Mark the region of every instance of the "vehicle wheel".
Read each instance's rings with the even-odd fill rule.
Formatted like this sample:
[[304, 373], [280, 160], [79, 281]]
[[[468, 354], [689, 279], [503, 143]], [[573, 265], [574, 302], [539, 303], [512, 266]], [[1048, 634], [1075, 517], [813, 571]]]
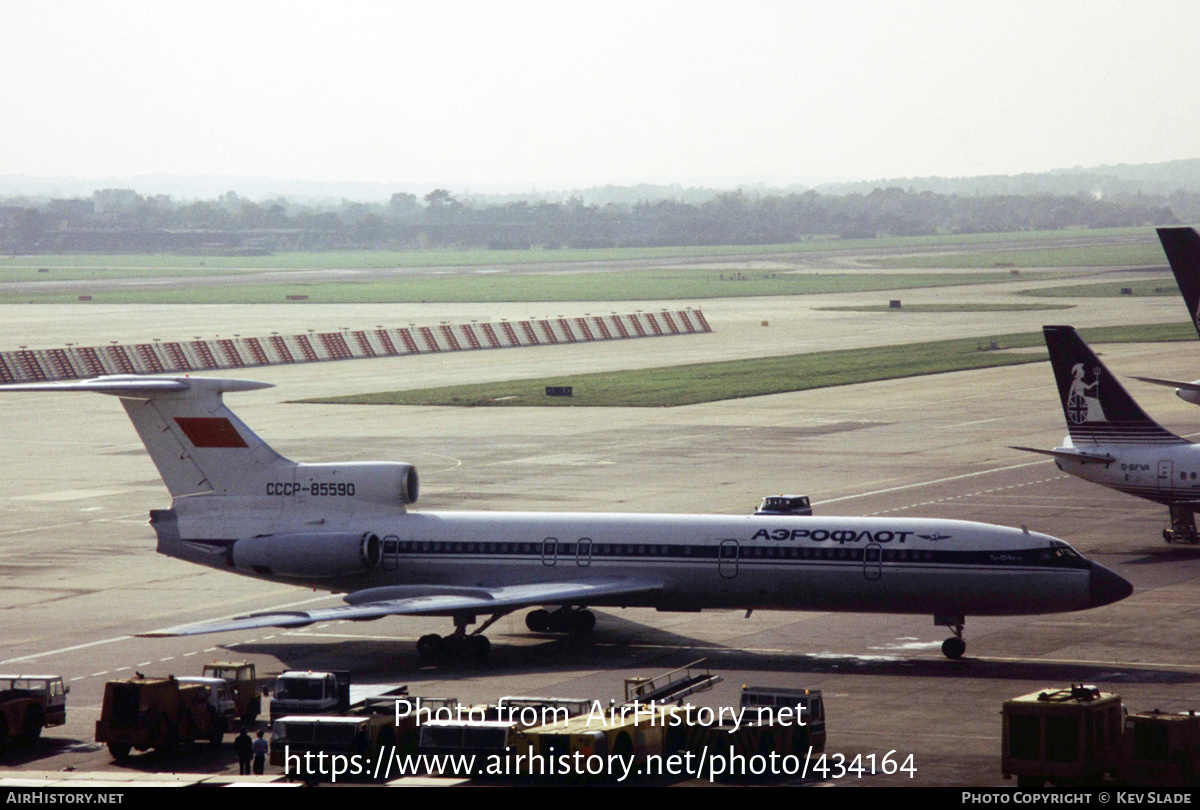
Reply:
[[6, 747], [9, 740], [7, 721], [3, 715], [0, 715], [0, 750]]
[[525, 620], [528, 629], [534, 632], [541, 633], [549, 632], [550, 628], [550, 613], [544, 609], [538, 609], [528, 613]]
[[490, 651], [491, 645], [490, 641], [486, 636], [480, 635], [471, 636], [472, 651], [476, 659], [481, 660], [486, 659]]
[[261, 711], [261, 701], [257, 699], [249, 704], [241, 719], [244, 724], [253, 724], [256, 720]]
[[118, 761], [123, 761], [128, 758], [131, 750], [131, 745], [127, 743], [113, 743], [109, 742], [107, 746], [111, 756]]
[[44, 711], [42, 707], [38, 705], [33, 705], [26, 713], [23, 726], [22, 735], [23, 741], [27, 744], [31, 744], [36, 743], [41, 734], [44, 723]]
[[1164, 529], [1162, 533], [1163, 538], [1166, 543], [1171, 544], [1172, 542], [1172, 534], [1170, 530]]
[[418, 656], [423, 659], [428, 659], [439, 656], [445, 650], [445, 643], [443, 638], [436, 634], [428, 634], [419, 638], [416, 647]]
[[966, 646], [965, 642], [957, 638], [949, 638], [943, 642], [942, 649], [943, 654], [948, 658], [952, 660], [957, 660], [961, 658], [965, 652]]

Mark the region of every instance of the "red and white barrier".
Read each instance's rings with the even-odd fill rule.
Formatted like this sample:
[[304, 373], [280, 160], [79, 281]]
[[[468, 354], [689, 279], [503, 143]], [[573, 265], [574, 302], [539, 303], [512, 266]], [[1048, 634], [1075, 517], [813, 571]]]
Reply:
[[288, 336], [217, 338], [210, 340], [170, 341], [124, 345], [115, 342], [104, 346], [0, 351], [0, 384], [52, 380], [78, 379], [115, 374], [154, 374], [400, 356], [405, 355], [568, 344], [712, 332], [700, 309], [580, 317], [488, 322], [427, 327], [335, 331]]

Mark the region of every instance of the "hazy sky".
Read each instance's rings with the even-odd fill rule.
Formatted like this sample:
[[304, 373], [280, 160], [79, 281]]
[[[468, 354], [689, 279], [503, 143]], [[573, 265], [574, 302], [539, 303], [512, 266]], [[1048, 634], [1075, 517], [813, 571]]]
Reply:
[[147, 174], [266, 176], [297, 179], [429, 183], [462, 190], [501, 185], [525, 189], [650, 182], [719, 184], [1027, 172], [1065, 166], [1149, 162], [1200, 157], [1200, 5], [1191, 0], [1146, 2], [960, 0], [956, 2], [742, 1], [485, 2], [178, 0], [88, 2], [0, 0], [0, 174], [105, 177]]

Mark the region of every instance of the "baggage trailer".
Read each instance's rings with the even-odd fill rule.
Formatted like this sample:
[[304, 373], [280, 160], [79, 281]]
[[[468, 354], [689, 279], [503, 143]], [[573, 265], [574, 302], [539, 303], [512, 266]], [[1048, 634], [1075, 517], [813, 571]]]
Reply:
[[379, 756], [391, 756], [396, 742], [395, 713], [382, 712], [344, 716], [317, 715], [313, 716], [284, 716], [273, 722], [268, 759], [272, 765], [284, 767], [287, 779], [300, 778], [311, 785], [326, 781], [345, 781], [370, 779], [374, 772], [373, 768]]
[[1125, 718], [1116, 777], [1122, 785], [1156, 787], [1200, 787], [1200, 716], [1193, 712], [1174, 714], [1155, 712], [1131, 715]]
[[1097, 784], [1116, 769], [1122, 741], [1123, 707], [1120, 695], [1101, 692], [1095, 685], [1073, 684], [1067, 689], [1049, 688], [1005, 701], [1002, 710], [1002, 775], [1007, 780], [1016, 775], [1019, 787], [1037, 789], [1048, 782], [1056, 786]]

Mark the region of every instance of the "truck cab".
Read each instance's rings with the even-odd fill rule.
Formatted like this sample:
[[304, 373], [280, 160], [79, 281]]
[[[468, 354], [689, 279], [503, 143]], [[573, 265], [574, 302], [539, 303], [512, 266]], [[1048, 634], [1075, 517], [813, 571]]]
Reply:
[[202, 676], [224, 679], [229, 686], [236, 708], [237, 717], [244, 723], [253, 723], [261, 712], [261, 695], [256, 675], [255, 664], [248, 662], [215, 662], [204, 665]]
[[206, 701], [215, 724], [221, 727], [222, 733], [231, 731], [237, 716], [236, 704], [228, 684], [223, 678], [196, 676], [186, 676], [175, 679], [182, 685], [198, 685], [204, 688], [206, 695]]
[[272, 722], [285, 715], [307, 715], [349, 710], [350, 675], [348, 671], [287, 671], [278, 676], [271, 691], [270, 717]]
[[0, 747], [12, 736], [30, 745], [40, 737], [43, 727], [64, 724], [66, 695], [69, 689], [58, 675], [12, 675], [2, 674], [0, 678]]

